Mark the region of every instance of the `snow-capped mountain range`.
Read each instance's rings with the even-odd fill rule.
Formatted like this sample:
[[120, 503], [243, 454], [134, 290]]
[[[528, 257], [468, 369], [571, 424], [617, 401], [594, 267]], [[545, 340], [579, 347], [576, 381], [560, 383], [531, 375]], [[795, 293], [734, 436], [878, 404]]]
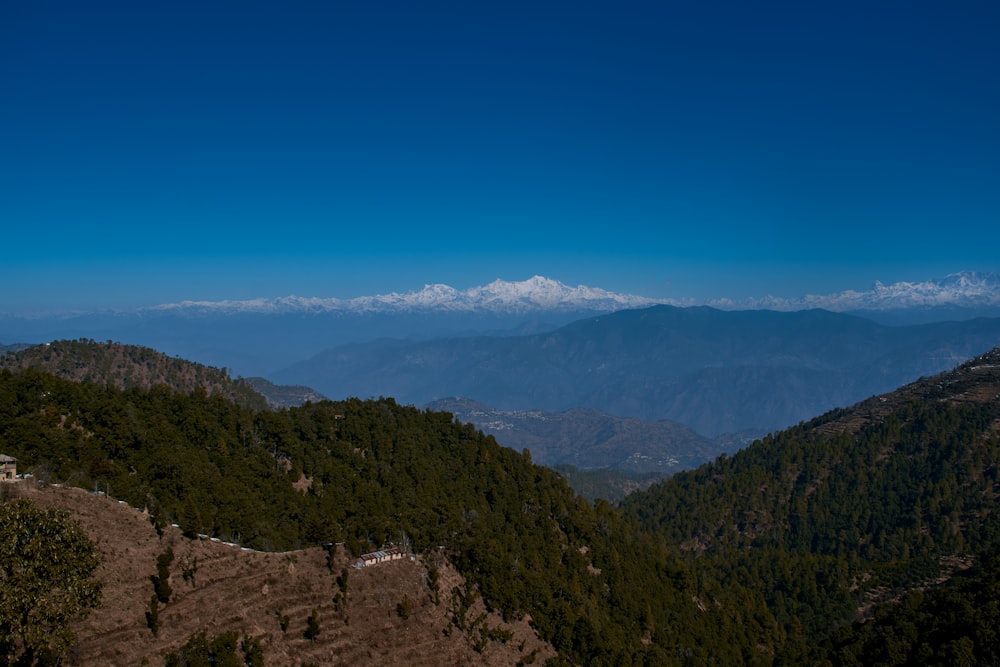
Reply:
[[348, 299], [288, 296], [274, 299], [230, 300], [213, 302], [191, 301], [155, 306], [151, 310], [166, 311], [241, 312], [271, 313], [303, 312], [349, 312], [372, 313], [397, 312], [475, 312], [479, 311], [510, 314], [535, 311], [556, 310], [614, 311], [674, 302], [633, 295], [618, 294], [603, 289], [584, 286], [570, 287], [556, 280], [535, 276], [527, 280], [512, 282], [496, 280], [486, 285], [460, 290], [444, 284], [430, 284], [417, 291], [360, 297]]
[[[429, 284], [420, 290], [347, 299], [291, 296], [271, 299], [208, 301], [190, 301], [154, 306], [147, 310], [165, 313], [249, 313], [274, 314], [298, 312], [329, 313], [451, 312], [456, 313], [486, 312], [512, 314], [536, 311], [614, 311], [663, 304], [681, 306], [699, 305], [692, 300], [660, 299], [628, 294], [621, 294], [582, 285], [571, 287], [550, 278], [535, 276], [527, 280], [510, 282], [498, 279], [486, 285], [460, 290], [444, 284]], [[947, 307], [962, 308], [1000, 308], [1000, 275], [990, 272], [959, 272], [945, 277], [921, 282], [899, 282], [887, 285], [877, 281], [868, 291], [850, 290], [832, 294], [788, 298], [769, 296], [744, 300], [716, 299], [700, 304], [727, 310], [762, 309], [789, 311], [818, 308], [839, 312], [864, 311], [885, 311]]]
[[887, 311], [910, 309], [959, 308], [975, 309], [1000, 307], [1000, 275], [990, 272], [971, 272], [967, 271], [948, 275], [944, 278], [917, 282], [902, 281], [888, 285], [878, 282], [868, 291], [849, 290], [827, 295], [807, 295], [803, 297], [790, 299], [771, 296], [739, 302], [720, 300], [708, 304], [719, 308], [762, 309], [793, 311], [820, 308], [836, 312]]
[[[638, 310], [661, 304], [673, 306], [710, 306], [720, 310], [754, 310], [793, 311], [819, 308], [865, 316], [881, 324], [903, 326], [945, 321], [964, 321], [979, 317], [1000, 318], [1000, 278], [997, 274], [965, 272], [923, 282], [876, 283], [870, 290], [806, 296], [796, 299], [771, 297], [742, 301], [721, 300], [701, 302], [649, 298], [584, 286], [570, 287], [558, 281], [538, 276], [522, 281], [496, 280], [486, 285], [463, 290], [436, 283], [415, 291], [345, 299], [289, 296], [275, 299], [192, 301], [128, 310], [0, 317], [0, 342], [35, 342], [83, 338], [120, 341], [145, 346], [200, 363], [227, 368], [243, 377], [268, 376], [325, 350], [386, 339], [415, 341], [447, 338], [528, 336], [548, 332], [573, 322], [618, 311]], [[386, 389], [374, 388], [376, 394]]]

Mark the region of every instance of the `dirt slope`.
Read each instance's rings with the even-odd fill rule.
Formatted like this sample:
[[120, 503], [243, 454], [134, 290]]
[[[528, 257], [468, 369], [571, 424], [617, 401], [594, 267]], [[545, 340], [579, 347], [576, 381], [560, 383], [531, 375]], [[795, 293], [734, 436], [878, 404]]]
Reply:
[[[316, 548], [284, 553], [258, 553], [204, 539], [186, 539], [177, 528], [168, 528], [160, 538], [145, 513], [109, 498], [70, 488], [37, 488], [19, 481], [16, 493], [43, 507], [66, 508], [97, 544], [104, 558], [97, 575], [105, 584], [102, 605], [74, 627], [79, 640], [67, 662], [79, 665], [162, 665], [165, 653], [179, 649], [193, 633], [204, 632], [210, 637], [229, 630], [261, 641], [267, 666], [332, 665], [514, 665], [520, 662], [540, 664], [555, 653], [537, 637], [526, 621], [506, 625], [495, 613], [470, 630], [459, 630], [454, 621], [452, 589], [466, 590], [463, 578], [439, 553], [358, 569], [342, 550], [337, 551], [333, 568], [328, 567], [326, 551]], [[174, 552], [170, 581], [173, 593], [168, 603], [159, 607], [159, 632], [155, 637], [145, 621], [153, 590], [150, 577], [156, 574], [156, 557], [169, 546]], [[339, 589], [335, 578], [348, 566], [347, 603], [338, 609], [334, 598]], [[428, 579], [428, 561], [435, 560], [439, 573], [440, 602], [436, 605]], [[304, 637], [311, 611], [318, 610], [319, 635], [314, 641]], [[484, 640], [481, 628], [510, 630], [511, 639]], [[412, 604], [412, 612], [405, 620], [396, 608], [406, 595]], [[486, 611], [479, 601], [464, 616], [471, 621]], [[286, 628], [282, 631], [282, 617], [287, 617]], [[194, 569], [193, 578], [182, 575]]]

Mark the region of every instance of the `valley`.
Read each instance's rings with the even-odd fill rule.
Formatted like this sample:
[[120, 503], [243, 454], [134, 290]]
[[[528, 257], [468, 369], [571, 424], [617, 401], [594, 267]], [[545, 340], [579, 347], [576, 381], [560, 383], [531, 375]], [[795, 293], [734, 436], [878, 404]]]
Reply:
[[864, 318], [818, 310], [791, 312], [763, 311], [725, 311], [702, 307], [655, 306], [582, 319], [548, 332], [521, 336], [470, 336], [417, 340], [385, 339], [331, 348], [271, 376], [276, 383], [309, 385], [327, 396], [391, 396], [402, 402], [422, 406], [444, 398], [460, 396], [503, 411], [565, 411], [584, 407], [619, 417], [654, 422], [665, 420], [681, 423], [707, 439], [743, 431], [767, 433], [947, 369], [995, 345], [1000, 338], [1000, 319], [994, 318], [905, 326], [886, 326]]
[[[5, 502], [23, 497], [41, 506], [67, 508], [97, 546], [106, 595], [101, 605], [72, 626], [79, 639], [66, 658], [69, 664], [130, 661], [169, 662], [178, 651], [205, 651], [212, 641], [239, 641], [267, 664], [530, 664], [761, 664], [847, 664], [860, 646], [879, 647], [871, 628], [905, 623], [893, 610], [905, 602], [928, 634], [897, 641], [895, 651], [925, 664], [952, 664], [959, 641], [982, 661], [1000, 656], [1000, 648], [976, 629], [1000, 622], [989, 608], [970, 608], [959, 624], [931, 611], [948, 599], [970, 599], [1000, 578], [997, 501], [1000, 495], [1000, 348], [761, 438], [654, 483], [648, 478], [614, 482], [631, 493], [614, 505], [596, 495], [586, 502], [525, 447], [519, 453], [444, 407], [493, 425], [497, 433], [534, 433], [536, 449], [564, 462], [609, 455], [615, 445], [661, 437], [660, 466], [710, 442], [673, 423], [650, 425], [586, 411], [500, 411], [463, 399], [419, 409], [388, 398], [309, 401], [296, 407], [269, 408], [244, 380], [142, 348], [90, 341], [58, 342], [5, 354], [0, 377], [0, 446], [32, 480], [3, 484]], [[396, 542], [411, 545], [414, 558], [350, 570], [358, 556]], [[168, 581], [172, 592], [149, 617], [156, 580]], [[584, 469], [563, 468], [565, 476], [595, 486]], [[162, 573], [156, 564], [169, 548], [172, 557]], [[617, 458], [617, 472], [638, 472]]]

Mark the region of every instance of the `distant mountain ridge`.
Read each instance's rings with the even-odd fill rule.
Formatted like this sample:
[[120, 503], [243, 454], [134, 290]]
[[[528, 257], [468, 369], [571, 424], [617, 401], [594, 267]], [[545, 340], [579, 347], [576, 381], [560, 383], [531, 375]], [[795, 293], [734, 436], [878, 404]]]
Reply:
[[303, 405], [308, 402], [318, 402], [330, 399], [310, 388], [303, 386], [295, 386], [275, 385], [264, 378], [256, 377], [244, 379], [253, 389], [264, 396], [272, 407], [279, 408], [295, 407]]
[[[523, 281], [496, 280], [486, 285], [460, 290], [445, 284], [429, 284], [416, 291], [350, 298], [289, 296], [269, 299], [206, 301], [186, 301], [149, 307], [150, 311], [198, 314], [245, 313], [271, 314], [301, 312], [313, 313], [464, 312], [522, 313], [543, 310], [577, 310], [610, 311], [639, 308], [654, 305], [696, 305], [694, 299], [654, 298], [631, 294], [623, 294], [584, 285], [570, 287], [557, 280], [537, 275]], [[799, 297], [766, 296], [743, 299], [718, 298], [709, 300], [704, 304], [721, 309], [763, 309], [787, 311], [820, 308], [837, 312], [897, 310], [912, 308], [983, 308], [1000, 307], [1000, 275], [992, 272], [963, 271], [924, 281], [902, 281], [886, 285], [879, 280], [867, 291], [850, 290], [824, 295], [806, 295]]]
[[955, 308], [975, 309], [990, 308], [1000, 308], [1000, 275], [992, 272], [979, 272], [965, 271], [947, 275], [942, 279], [932, 279], [918, 282], [904, 281], [886, 285], [878, 281], [867, 291], [848, 290], [826, 295], [810, 295], [794, 298], [784, 298], [771, 296], [737, 301], [724, 299], [710, 301], [708, 305], [721, 308], [760, 309], [791, 311], [819, 308], [836, 312], [894, 311], [908, 309]]
[[272, 381], [310, 386], [328, 396], [390, 396], [419, 406], [450, 395], [468, 397], [501, 410], [542, 410], [553, 413], [586, 406], [613, 415], [651, 421], [670, 419], [709, 437], [745, 430], [771, 431], [945, 369], [995, 346], [1000, 339], [1000, 317], [907, 326], [885, 326], [866, 318], [820, 310], [789, 312], [763, 311], [726, 311], [705, 307], [655, 306], [586, 318], [549, 332], [525, 336], [468, 336], [419, 341], [387, 340], [335, 347], [273, 375]]
[[529, 449], [533, 462], [550, 467], [569, 465], [581, 469], [609, 468], [630, 473], [660, 473], [668, 475], [680, 470], [689, 469], [711, 460], [725, 451], [725, 447], [696, 433], [684, 425], [669, 421], [645, 422], [632, 418], [619, 418], [591, 409], [576, 409], [555, 413], [538, 410], [499, 410], [468, 399], [453, 398], [439, 400], [427, 405], [428, 410], [452, 412], [460, 421], [472, 423], [503, 445], [518, 451]]
[[660, 305], [690, 306], [703, 305], [726, 310], [773, 310], [788, 311], [820, 308], [836, 312], [892, 311], [908, 309], [948, 308], [969, 309], [1000, 308], [1000, 275], [994, 272], [960, 271], [945, 276], [921, 281], [899, 281], [888, 285], [878, 280], [867, 291], [850, 289], [828, 294], [810, 294], [794, 297], [769, 295], [744, 298], [721, 297], [708, 299], [653, 297], [615, 292], [585, 285], [569, 286], [555, 279], [537, 275], [522, 281], [495, 280], [488, 284], [460, 290], [446, 284], [427, 284], [419, 290], [345, 298], [290, 295], [270, 298], [207, 300], [186, 300], [131, 309], [99, 311], [74, 311], [4, 316], [31, 319], [137, 315], [215, 315], [350, 314], [489, 313], [505, 315], [550, 311], [606, 312]]
[[[660, 305], [695, 307], [695, 301], [622, 294], [583, 285], [571, 287], [553, 279], [536, 276], [524, 281], [497, 280], [487, 285], [460, 290], [442, 284], [427, 285], [421, 290], [347, 299], [292, 296], [270, 299], [191, 301], [119, 311], [31, 314], [0, 313], [0, 341], [44, 342], [59, 339], [113, 340], [148, 347], [211, 366], [229, 368], [234, 376], [266, 377], [329, 348], [390, 338], [414, 341], [435, 338], [482, 335], [501, 336], [549, 331], [587, 317]], [[875, 285], [872, 290], [788, 299], [774, 297], [739, 301], [723, 299], [710, 302], [712, 306], [725, 311], [766, 309], [784, 312], [821, 307], [829, 311], [858, 313], [885, 324], [906, 324], [1000, 316], [1000, 280], [995, 273], [958, 272], [940, 280]]]
[[243, 313], [338, 312], [373, 313], [419, 311], [521, 313], [538, 310], [592, 310], [607, 311], [647, 306], [664, 301], [640, 296], [614, 293], [603, 289], [584, 286], [570, 287], [556, 280], [536, 275], [528, 280], [511, 282], [498, 279], [486, 285], [460, 290], [444, 284], [429, 284], [416, 291], [359, 297], [348, 299], [290, 296], [271, 299], [208, 301], [191, 301], [155, 306], [148, 310], [199, 313]]

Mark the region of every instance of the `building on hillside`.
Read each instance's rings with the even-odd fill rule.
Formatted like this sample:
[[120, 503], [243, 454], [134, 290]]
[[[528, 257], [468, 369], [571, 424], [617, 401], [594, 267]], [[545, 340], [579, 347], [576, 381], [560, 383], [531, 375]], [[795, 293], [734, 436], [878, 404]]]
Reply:
[[393, 546], [385, 549], [373, 552], [362, 554], [354, 564], [354, 567], [358, 569], [382, 563], [404, 558], [404, 551], [399, 547]]
[[16, 466], [17, 460], [13, 457], [1, 454], [0, 455], [0, 481], [7, 480], [15, 480], [17, 475]]

